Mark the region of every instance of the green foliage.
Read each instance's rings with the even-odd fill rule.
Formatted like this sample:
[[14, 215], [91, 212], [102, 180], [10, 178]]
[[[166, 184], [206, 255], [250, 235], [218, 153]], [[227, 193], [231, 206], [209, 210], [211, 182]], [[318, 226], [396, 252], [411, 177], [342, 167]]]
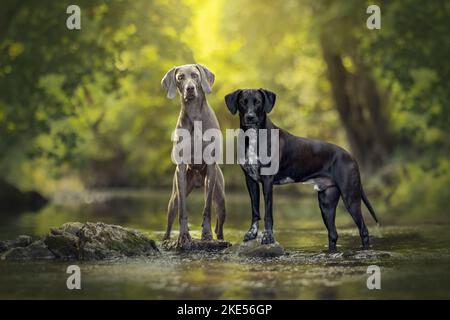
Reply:
[[[371, 3], [362, 1], [292, 0], [277, 2], [276, 6], [270, 0], [161, 1], [86, 0], [78, 2], [82, 13], [82, 30], [70, 31], [65, 27], [67, 3], [48, 0], [38, 1], [12, 0], [5, 3], [0, 14], [0, 165], [3, 177], [45, 189], [51, 184], [47, 179], [77, 177], [88, 187], [129, 186], [170, 186], [173, 168], [170, 158], [171, 136], [179, 111], [178, 100], [169, 101], [160, 87], [160, 80], [167, 70], [175, 65], [197, 62], [207, 65], [216, 75], [216, 82], [208, 99], [216, 113], [223, 129], [238, 127], [237, 118], [230, 115], [223, 102], [223, 96], [239, 87], [265, 87], [278, 93], [277, 104], [271, 116], [276, 123], [298, 135], [323, 139], [349, 147], [345, 129], [336, 109], [322, 49], [324, 43], [341, 56], [346, 71], [353, 76], [363, 72], [373, 79], [382, 96], [382, 108], [394, 137], [394, 151], [391, 161], [403, 164], [395, 167], [391, 179], [383, 184], [393, 207], [407, 207], [419, 199], [437, 204], [430, 211], [438, 211], [442, 205], [438, 197], [448, 198], [448, 162], [450, 143], [449, 121], [450, 83], [449, 3], [444, 1], [376, 1], [381, 6], [382, 30], [369, 31], [366, 27], [366, 8]], [[224, 166], [228, 188], [244, 185], [238, 166]]]
[[400, 2], [383, 1], [383, 26], [381, 32], [367, 39], [366, 48], [369, 57], [380, 75], [380, 82], [391, 89], [390, 105], [395, 127], [398, 133], [399, 141], [404, 149], [411, 149], [411, 145], [417, 146], [421, 153], [426, 152], [433, 158], [438, 154], [448, 155], [450, 148], [450, 131], [448, 127], [450, 120], [450, 110], [449, 106], [450, 96], [450, 64], [448, 60], [450, 53], [450, 40], [448, 36], [448, 31], [450, 27], [450, 3], [443, 1], [431, 1], [425, 2], [408, 0]]
[[[81, 169], [92, 161], [120, 158], [120, 167], [131, 166], [135, 172], [125, 173], [132, 180], [162, 170], [159, 153], [165, 150], [169, 153], [171, 145], [166, 143], [170, 137], [169, 122], [173, 122], [176, 110], [171, 113], [164, 111], [165, 101], [159, 86], [160, 79], [167, 69], [178, 61], [192, 60], [189, 48], [177, 41], [177, 33], [187, 25], [188, 9], [174, 1], [138, 1], [130, 11], [128, 2], [118, 1], [86, 1], [78, 3], [82, 10], [82, 31], [70, 31], [65, 27], [66, 13], [66, 4], [53, 1], [39, 2], [13, 1], [9, 3], [11, 16], [5, 26], [6, 33], [0, 47], [6, 54], [0, 55], [0, 135], [5, 138], [0, 141], [0, 153], [5, 154], [12, 149], [18, 149], [31, 157], [45, 156], [55, 161], [56, 166], [69, 162], [76, 168]], [[2, 157], [3, 169], [11, 166], [10, 157]]]

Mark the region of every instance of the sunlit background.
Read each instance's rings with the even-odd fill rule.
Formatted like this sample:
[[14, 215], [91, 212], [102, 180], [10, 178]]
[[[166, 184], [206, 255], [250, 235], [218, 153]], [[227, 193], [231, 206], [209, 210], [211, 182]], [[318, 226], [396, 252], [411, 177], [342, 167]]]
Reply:
[[[238, 119], [229, 114], [222, 97], [238, 88], [263, 87], [277, 93], [277, 103], [269, 117], [278, 125], [299, 136], [326, 140], [344, 146], [359, 160], [364, 186], [383, 224], [377, 229], [370, 217], [366, 215], [374, 249], [392, 256], [375, 262], [383, 267], [383, 292], [368, 292], [365, 286], [365, 265], [375, 261], [348, 260], [337, 261], [317, 260], [316, 254], [326, 248], [327, 237], [312, 186], [288, 185], [274, 190], [275, 238], [293, 254], [272, 262], [225, 261], [219, 258], [165, 256], [159, 260], [133, 265], [85, 265], [82, 295], [66, 290], [63, 264], [43, 262], [35, 272], [36, 263], [17, 264], [0, 261], [0, 298], [25, 297], [237, 298], [365, 298], [448, 297], [450, 166], [450, 36], [450, 1], [405, 0], [401, 1], [255, 0], [79, 0], [75, 2], [81, 9], [81, 30], [66, 29], [67, 8], [73, 1], [6, 0], [1, 2], [0, 17], [0, 240], [11, 239], [22, 233], [37, 236], [68, 221], [101, 221], [137, 228], [158, 241], [162, 238], [174, 167], [170, 159], [171, 137], [180, 109], [178, 99], [168, 100], [159, 81], [172, 66], [190, 63], [204, 63], [217, 78], [208, 99], [219, 120], [222, 130], [239, 127]], [[225, 238], [234, 243], [240, 242], [250, 221], [250, 207], [242, 171], [238, 165], [222, 165], [226, 183], [228, 217], [225, 226]], [[340, 250], [356, 249], [360, 244], [356, 227], [341, 206], [337, 218]], [[199, 190], [189, 197], [188, 208], [192, 236], [199, 237], [204, 194]], [[381, 30], [368, 30], [366, 8], [373, 3], [381, 7]]]
[[[222, 129], [238, 127], [238, 120], [229, 114], [223, 102], [224, 95], [237, 88], [264, 87], [277, 93], [277, 103], [271, 117], [275, 123], [297, 135], [328, 140], [351, 150], [363, 169], [364, 183], [372, 196], [378, 198], [383, 214], [394, 208], [410, 215], [446, 217], [449, 194], [449, 71], [448, 2], [411, 0], [399, 2], [376, 1], [382, 8], [382, 30], [367, 30], [366, 2], [362, 1], [265, 1], [230, 0], [200, 1], [194, 0], [174, 1], [78, 1], [81, 11], [81, 30], [67, 30], [66, 25], [68, 3], [61, 1], [9, 1], [3, 2], [0, 19], [0, 183], [4, 198], [14, 185], [22, 190], [35, 190], [47, 196], [65, 190], [170, 187], [174, 167], [170, 160], [171, 136], [179, 111], [178, 100], [169, 101], [160, 87], [160, 80], [167, 70], [175, 65], [197, 62], [204, 64], [216, 74], [216, 80], [209, 101], [218, 116]], [[238, 165], [223, 166], [229, 191], [243, 188], [244, 180]], [[287, 189], [297, 191], [306, 190], [296, 186]]]

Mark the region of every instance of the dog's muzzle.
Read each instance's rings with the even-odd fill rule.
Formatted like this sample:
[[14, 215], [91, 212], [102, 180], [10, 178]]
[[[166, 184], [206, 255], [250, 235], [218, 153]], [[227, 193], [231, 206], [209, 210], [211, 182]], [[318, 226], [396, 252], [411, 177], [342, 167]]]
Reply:
[[185, 100], [190, 100], [196, 98], [197, 94], [197, 90], [195, 86], [193, 85], [187, 85], [184, 91], [184, 96]]
[[250, 114], [246, 114], [244, 117], [244, 124], [249, 127], [256, 126], [259, 124], [259, 121], [256, 115]]

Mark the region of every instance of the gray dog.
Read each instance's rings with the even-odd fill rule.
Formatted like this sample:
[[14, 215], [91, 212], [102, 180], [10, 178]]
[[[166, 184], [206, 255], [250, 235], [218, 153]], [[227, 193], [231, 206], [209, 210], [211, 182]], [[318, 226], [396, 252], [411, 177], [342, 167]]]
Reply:
[[[215, 231], [217, 239], [223, 240], [223, 226], [226, 214], [225, 207], [224, 179], [220, 167], [216, 164], [207, 164], [203, 162], [195, 165], [193, 152], [190, 164], [178, 164], [173, 179], [173, 188], [168, 207], [167, 229], [164, 238], [165, 240], [170, 239], [170, 235], [174, 218], [178, 212], [180, 230], [177, 245], [182, 246], [188, 243], [191, 239], [189, 232], [186, 205], [186, 199], [194, 187], [204, 186], [205, 194], [205, 203], [203, 212], [202, 235], [202, 240], [212, 240], [211, 221], [211, 207], [214, 202], [217, 215]], [[209, 129], [220, 129], [216, 116], [206, 100], [206, 94], [210, 93], [215, 78], [214, 74], [204, 66], [197, 64], [190, 64], [172, 68], [166, 73], [161, 82], [162, 87], [167, 91], [167, 97], [172, 100], [176, 95], [177, 89], [181, 99], [181, 111], [177, 122], [176, 129], [187, 129], [193, 138], [194, 130], [194, 121], [201, 121], [203, 132]], [[207, 145], [204, 141], [202, 150]]]

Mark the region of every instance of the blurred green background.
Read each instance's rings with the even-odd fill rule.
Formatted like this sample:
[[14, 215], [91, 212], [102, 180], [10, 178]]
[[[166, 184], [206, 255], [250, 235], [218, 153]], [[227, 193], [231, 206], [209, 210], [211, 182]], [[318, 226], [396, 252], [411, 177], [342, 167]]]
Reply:
[[[66, 27], [68, 1], [50, 1], [3, 0], [0, 15], [0, 199], [4, 206], [12, 207], [30, 201], [30, 195], [13, 200], [19, 190], [35, 190], [47, 196], [65, 190], [82, 190], [124, 188], [157, 190], [171, 186], [174, 167], [170, 159], [171, 137], [179, 111], [179, 101], [166, 99], [159, 82], [167, 70], [175, 65], [198, 62], [204, 64], [216, 74], [216, 82], [208, 99], [218, 117], [222, 130], [238, 127], [238, 120], [229, 114], [223, 100], [225, 94], [242, 87], [263, 87], [278, 93], [277, 104], [270, 117], [275, 123], [297, 135], [327, 140], [351, 150], [362, 167], [364, 184], [384, 217], [393, 212], [406, 217], [448, 219], [448, 200], [450, 196], [450, 118], [450, 36], [450, 2], [407, 0], [402, 1], [260, 0], [168, 1], [80, 0], [82, 30], [69, 31]], [[238, 165], [222, 165], [228, 192], [245, 188], [243, 175]], [[367, 30], [367, 6], [374, 3], [381, 6], [381, 30]], [[302, 192], [304, 187], [296, 185], [282, 189], [294, 193]]]

